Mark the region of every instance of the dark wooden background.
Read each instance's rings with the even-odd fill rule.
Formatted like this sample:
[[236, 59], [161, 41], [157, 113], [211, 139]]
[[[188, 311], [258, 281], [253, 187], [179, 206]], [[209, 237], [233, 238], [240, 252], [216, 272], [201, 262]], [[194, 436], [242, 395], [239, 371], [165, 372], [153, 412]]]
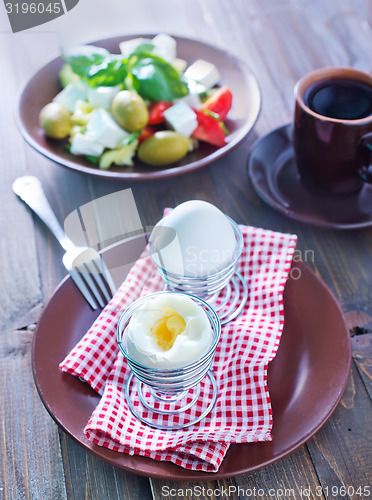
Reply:
[[[163, 485], [182, 489], [174, 498], [199, 498], [195, 485], [213, 488], [232, 486], [265, 491], [263, 498], [286, 498], [279, 490], [289, 489], [295, 492], [294, 498], [367, 498], [367, 495], [332, 495], [332, 488], [372, 486], [372, 441], [371, 408], [372, 386], [372, 229], [337, 231], [315, 228], [287, 219], [264, 204], [255, 193], [246, 172], [246, 162], [253, 140], [292, 120], [294, 83], [305, 73], [315, 68], [328, 65], [345, 65], [372, 72], [372, 5], [370, 0], [139, 0], [135, 2], [112, 0], [81, 0], [74, 9], [57, 20], [28, 31], [12, 35], [4, 8], [0, 6], [0, 305], [0, 499], [141, 499], [161, 499]], [[128, 187], [132, 189], [144, 227], [158, 222], [164, 208], [192, 198], [205, 199], [215, 204], [238, 222], [297, 234], [299, 251], [311, 250], [314, 257], [307, 262], [325, 281], [341, 304], [352, 336], [353, 364], [349, 384], [338, 408], [326, 424], [308, 443], [278, 462], [249, 474], [224, 480], [201, 483], [172, 483], [140, 477], [115, 468], [89, 455], [59, 429], [44, 409], [33, 383], [30, 354], [35, 323], [56, 286], [66, 273], [61, 262], [63, 251], [48, 231], [13, 194], [11, 185], [15, 178], [26, 173], [40, 177], [57, 216], [61, 221], [76, 208], [95, 198]], [[261, 113], [254, 130], [239, 148], [210, 167], [173, 179], [139, 183], [104, 181], [80, 175], [55, 164], [36, 153], [21, 138], [14, 121], [17, 90], [30, 73], [46, 60], [59, 54], [60, 45], [80, 43], [113, 35], [145, 32], [167, 32], [199, 39], [232, 52], [247, 62], [259, 81], [263, 100]], [[270, 487], [276, 493], [269, 497]]]

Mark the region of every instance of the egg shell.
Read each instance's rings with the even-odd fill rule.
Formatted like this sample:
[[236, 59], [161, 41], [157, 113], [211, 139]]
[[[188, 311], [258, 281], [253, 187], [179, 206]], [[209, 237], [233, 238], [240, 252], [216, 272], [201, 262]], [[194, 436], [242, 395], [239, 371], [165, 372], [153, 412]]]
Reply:
[[151, 250], [157, 254], [157, 258], [164, 269], [171, 273], [182, 276], [204, 277], [220, 271], [231, 262], [235, 255], [237, 243], [233, 227], [230, 221], [223, 212], [213, 205], [207, 202], [199, 200], [190, 200], [179, 205], [169, 214], [156, 225], [150, 237]]

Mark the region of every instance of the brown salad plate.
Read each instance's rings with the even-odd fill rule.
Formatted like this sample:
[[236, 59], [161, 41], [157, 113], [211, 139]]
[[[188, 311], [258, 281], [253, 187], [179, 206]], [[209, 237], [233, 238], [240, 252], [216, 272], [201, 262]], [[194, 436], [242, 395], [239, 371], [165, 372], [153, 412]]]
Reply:
[[[20, 91], [17, 110], [17, 122], [21, 133], [27, 142], [46, 157], [64, 166], [84, 174], [116, 180], [149, 180], [182, 174], [208, 165], [228, 153], [244, 139], [253, 127], [259, 114], [261, 102], [261, 96], [258, 84], [254, 75], [246, 64], [231, 54], [209, 44], [191, 39], [172, 35], [177, 40], [177, 57], [184, 59], [190, 64], [199, 59], [203, 59], [214, 64], [219, 70], [221, 77], [221, 85], [226, 85], [231, 89], [233, 96], [233, 104], [225, 123], [229, 132], [226, 138], [227, 145], [219, 148], [200, 141], [198, 148], [188, 154], [179, 162], [167, 167], [148, 167], [136, 159], [133, 167], [113, 166], [106, 170], [100, 169], [81, 156], [75, 156], [64, 150], [65, 142], [46, 138], [39, 124], [39, 114], [44, 105], [51, 101], [60, 90], [59, 72], [64, 62], [62, 57], [57, 57], [38, 70], [26, 83]], [[134, 34], [95, 41], [90, 44], [106, 48], [113, 53], [119, 53], [119, 42], [133, 38], [142, 37], [153, 38], [155, 34]]]
[[[172, 480], [210, 480], [230, 477], [256, 470], [283, 458], [311, 438], [330, 417], [340, 400], [347, 383], [351, 362], [351, 352], [349, 334], [340, 308], [327, 286], [304, 263], [293, 263], [293, 268], [285, 288], [284, 299], [285, 325], [277, 355], [269, 365], [268, 374], [268, 383], [273, 409], [273, 438], [271, 442], [248, 443], [231, 445], [217, 473], [190, 472], [169, 462], [161, 462], [138, 456], [118, 453], [95, 445], [85, 437], [83, 430], [99, 400], [99, 395], [79, 379], [59, 370], [59, 364], [85, 333], [97, 316], [97, 312], [92, 311], [69, 277], [64, 279], [51, 298], [44, 310], [35, 333], [32, 358], [35, 382], [40, 396], [47, 410], [58, 425], [87, 451], [115, 466], [139, 475]], [[146, 245], [145, 237], [140, 235], [110, 247], [103, 252], [103, 257], [118, 285], [124, 280], [129, 270]]]

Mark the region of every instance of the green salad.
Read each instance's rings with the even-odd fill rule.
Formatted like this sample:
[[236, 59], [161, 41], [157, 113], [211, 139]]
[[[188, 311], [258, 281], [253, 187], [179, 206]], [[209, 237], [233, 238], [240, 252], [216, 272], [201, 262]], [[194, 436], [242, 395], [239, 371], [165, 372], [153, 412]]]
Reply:
[[141, 38], [126, 40], [119, 44], [120, 54], [113, 54], [103, 48], [90, 45], [81, 46], [63, 54], [64, 64], [59, 74], [62, 90], [40, 111], [39, 120], [44, 133], [51, 139], [65, 141], [64, 146], [71, 154], [84, 157], [99, 168], [106, 169], [113, 165], [132, 166], [135, 158], [149, 166], [166, 166], [181, 160], [192, 150], [198, 147], [199, 141], [205, 141], [217, 147], [223, 147], [226, 143], [227, 129], [224, 122], [232, 104], [232, 93], [228, 87], [220, 85], [220, 75], [218, 69], [210, 62], [198, 59], [191, 64], [177, 57], [177, 41], [167, 34], [160, 34], [151, 39]]

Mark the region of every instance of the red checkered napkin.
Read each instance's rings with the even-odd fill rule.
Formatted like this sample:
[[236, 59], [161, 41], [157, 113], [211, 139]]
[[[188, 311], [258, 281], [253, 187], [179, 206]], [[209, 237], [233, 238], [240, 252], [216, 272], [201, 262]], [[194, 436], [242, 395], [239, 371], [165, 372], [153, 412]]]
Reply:
[[[269, 393], [267, 386], [267, 365], [276, 355], [284, 323], [283, 302], [284, 287], [289, 274], [292, 258], [296, 243], [296, 236], [251, 227], [241, 226], [244, 239], [244, 248], [238, 267], [248, 287], [249, 297], [242, 313], [234, 320], [223, 326], [212, 369], [218, 385], [218, 399], [212, 411], [199, 423], [182, 430], [174, 431], [162, 431], [143, 424], [131, 414], [125, 396], [125, 387], [130, 371], [123, 356], [119, 353], [116, 341], [116, 329], [118, 320], [124, 309], [141, 296], [163, 289], [163, 282], [152, 260], [145, 251], [132, 268], [127, 278], [114, 297], [79, 343], [59, 366], [62, 370], [85, 380], [102, 396], [84, 431], [87, 437], [96, 444], [116, 451], [170, 461], [188, 469], [212, 472], [217, 471], [231, 443], [271, 441], [272, 413]], [[201, 398], [208, 398], [210, 391], [206, 378], [202, 385]], [[180, 424], [182, 415], [169, 415], [161, 418]], [[198, 409], [197, 403], [187, 413], [191, 417]]]

